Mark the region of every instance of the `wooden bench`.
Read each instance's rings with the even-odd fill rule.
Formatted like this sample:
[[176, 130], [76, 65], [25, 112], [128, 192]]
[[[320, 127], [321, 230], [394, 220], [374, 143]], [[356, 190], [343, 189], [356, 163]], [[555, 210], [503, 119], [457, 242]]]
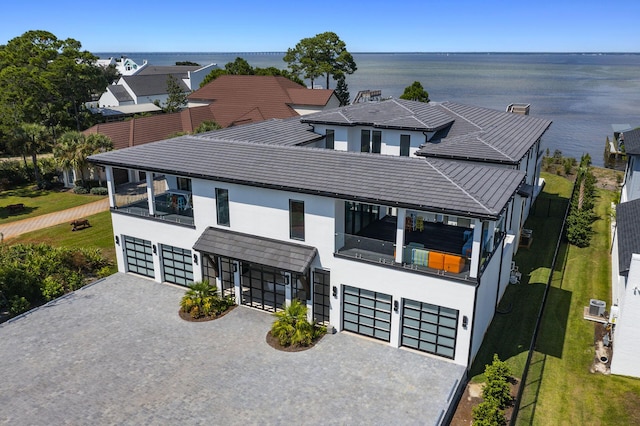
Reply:
[[17, 204], [7, 205], [6, 207], [9, 213], [12, 214], [18, 212], [20, 212], [24, 210], [24, 205], [23, 203], [19, 203]]
[[82, 228], [83, 229], [91, 226], [88, 220], [89, 219], [77, 219], [73, 221], [70, 224], [72, 227], [71, 231], [75, 231]]

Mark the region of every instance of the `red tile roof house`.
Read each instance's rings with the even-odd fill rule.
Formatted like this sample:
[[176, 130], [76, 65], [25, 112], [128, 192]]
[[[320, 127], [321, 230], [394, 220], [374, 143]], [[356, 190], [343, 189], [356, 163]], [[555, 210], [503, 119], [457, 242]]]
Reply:
[[[308, 89], [284, 77], [261, 76], [223, 75], [188, 96], [189, 107], [181, 112], [136, 118], [126, 121], [111, 122], [98, 124], [84, 131], [85, 134], [100, 133], [110, 137], [115, 149], [140, 145], [167, 138], [179, 132], [191, 133], [204, 121], [214, 121], [223, 127], [227, 127], [273, 119], [282, 119], [294, 117], [338, 107], [340, 103], [333, 90], [321, 89]], [[64, 171], [65, 183], [72, 187], [75, 177], [71, 171]], [[122, 183], [125, 177], [121, 176], [118, 182]]]

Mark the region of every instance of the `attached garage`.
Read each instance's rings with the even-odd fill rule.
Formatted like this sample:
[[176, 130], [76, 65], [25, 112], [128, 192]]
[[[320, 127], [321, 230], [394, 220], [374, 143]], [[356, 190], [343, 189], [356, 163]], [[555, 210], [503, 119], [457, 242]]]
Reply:
[[392, 300], [392, 296], [387, 294], [372, 291], [349, 286], [343, 286], [343, 302], [342, 327], [344, 330], [353, 332], [388, 342], [390, 342]]
[[162, 262], [162, 266], [164, 281], [185, 286], [193, 282], [193, 267], [191, 250], [188, 250], [163, 244], [161, 246]]
[[124, 254], [126, 261], [127, 271], [148, 277], [155, 278], [152, 243], [150, 241], [128, 236], [124, 236]]
[[401, 345], [407, 347], [452, 359], [454, 358], [459, 310], [452, 309], [408, 299], [403, 300]]

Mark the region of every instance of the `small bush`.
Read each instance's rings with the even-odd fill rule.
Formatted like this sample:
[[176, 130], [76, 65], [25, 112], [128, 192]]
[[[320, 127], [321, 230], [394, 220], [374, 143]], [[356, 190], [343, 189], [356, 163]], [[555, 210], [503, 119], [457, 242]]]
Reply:
[[52, 276], [48, 276], [43, 280], [42, 287], [42, 294], [44, 298], [48, 301], [52, 300], [64, 294], [64, 286], [62, 282], [57, 278]]
[[104, 278], [109, 276], [113, 274], [113, 272], [111, 266], [104, 266], [97, 271], [96, 276], [99, 278]]
[[90, 192], [86, 188], [77, 186], [73, 188], [73, 192], [76, 194], [87, 194]]
[[15, 296], [11, 298], [9, 304], [10, 304], [9, 311], [12, 316], [16, 316], [29, 310], [30, 308], [30, 304], [28, 300], [24, 297]]
[[502, 426], [506, 425], [506, 420], [504, 415], [504, 411], [499, 408], [493, 401], [483, 401], [472, 409], [473, 426]]
[[316, 339], [326, 333], [326, 328], [317, 326], [307, 320], [307, 307], [295, 298], [283, 311], [277, 312], [273, 315], [277, 318], [273, 324], [271, 330], [272, 336], [276, 338], [282, 346], [308, 346]]
[[95, 195], [99, 195], [101, 196], [108, 195], [108, 189], [104, 187], [94, 187], [90, 189], [90, 194]]
[[180, 305], [183, 312], [190, 314], [192, 318], [196, 319], [202, 316], [208, 316], [219, 315], [235, 304], [232, 297], [223, 298], [219, 296], [216, 286], [208, 283], [210, 282], [206, 280], [190, 284], [188, 289], [181, 300]]

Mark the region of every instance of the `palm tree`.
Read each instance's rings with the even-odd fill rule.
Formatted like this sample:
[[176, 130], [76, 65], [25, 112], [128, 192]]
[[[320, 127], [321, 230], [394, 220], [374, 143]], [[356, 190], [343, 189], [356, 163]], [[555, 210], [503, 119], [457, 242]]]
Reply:
[[37, 154], [45, 150], [52, 140], [52, 134], [46, 126], [36, 123], [22, 123], [18, 129], [14, 143], [14, 149], [19, 151], [23, 156], [23, 158], [30, 153], [34, 169], [34, 177], [39, 188], [43, 188], [43, 183], [39, 171], [37, 160]]
[[325, 333], [326, 329], [317, 327], [307, 320], [307, 307], [295, 298], [284, 310], [274, 313], [277, 319], [273, 324], [271, 330], [271, 334], [276, 338], [282, 346], [308, 346], [318, 337]]
[[113, 146], [111, 139], [107, 136], [102, 134], [91, 134], [87, 136], [77, 131], [68, 131], [61, 136], [58, 142], [54, 147], [54, 157], [60, 166], [67, 169], [73, 169], [83, 182], [85, 181], [84, 171], [88, 166], [87, 158], [91, 155], [111, 150]]

